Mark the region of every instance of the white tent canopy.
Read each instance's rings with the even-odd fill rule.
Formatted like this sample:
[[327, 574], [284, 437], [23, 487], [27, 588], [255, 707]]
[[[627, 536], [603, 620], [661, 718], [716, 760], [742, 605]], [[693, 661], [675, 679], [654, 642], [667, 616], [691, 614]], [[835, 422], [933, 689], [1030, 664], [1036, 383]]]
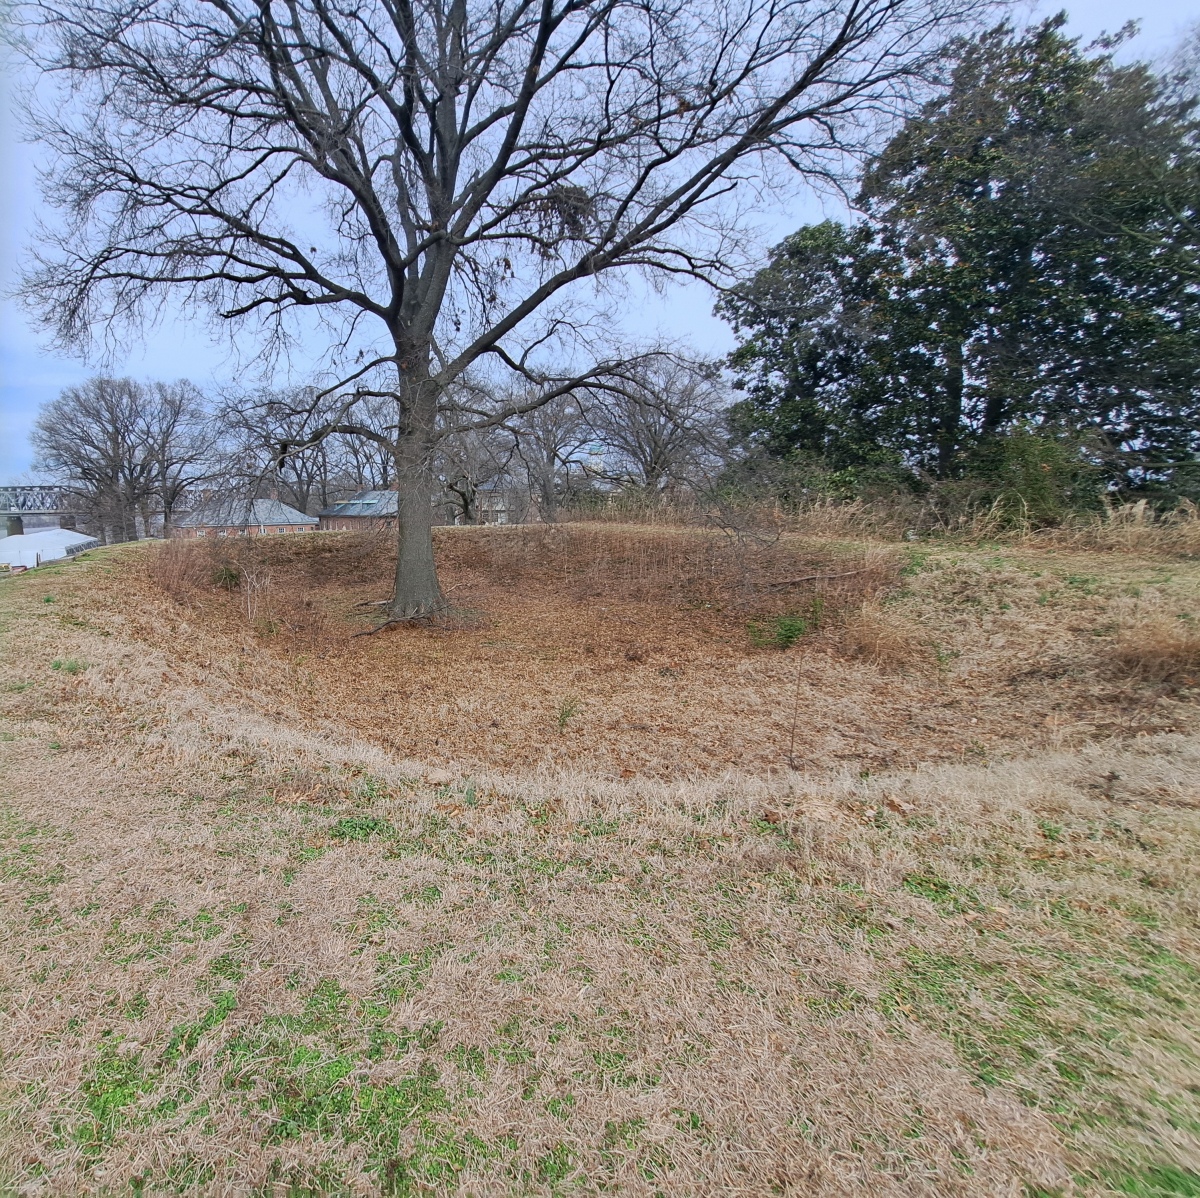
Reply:
[[84, 533], [69, 529], [53, 528], [0, 539], [0, 564], [12, 567], [20, 566], [32, 568], [49, 561], [67, 558], [99, 545], [96, 539]]

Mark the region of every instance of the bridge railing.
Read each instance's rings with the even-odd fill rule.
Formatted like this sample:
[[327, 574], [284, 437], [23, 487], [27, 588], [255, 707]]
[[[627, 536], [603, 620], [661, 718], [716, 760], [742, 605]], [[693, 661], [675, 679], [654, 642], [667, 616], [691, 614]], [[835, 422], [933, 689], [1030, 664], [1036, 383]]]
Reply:
[[0, 515], [34, 515], [68, 513], [77, 511], [79, 506], [77, 498], [65, 488], [54, 486], [0, 486]]

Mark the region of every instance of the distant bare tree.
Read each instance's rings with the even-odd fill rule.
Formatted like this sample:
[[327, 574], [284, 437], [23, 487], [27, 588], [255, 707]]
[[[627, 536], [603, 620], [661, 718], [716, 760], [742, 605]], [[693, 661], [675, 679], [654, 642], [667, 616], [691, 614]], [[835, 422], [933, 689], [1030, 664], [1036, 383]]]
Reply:
[[660, 492], [674, 485], [697, 482], [719, 461], [722, 445], [722, 418], [728, 399], [719, 364], [692, 360], [672, 352], [646, 356], [603, 394], [600, 402], [590, 409], [589, 417], [597, 437], [607, 449], [605, 472], [612, 481]]
[[[312, 422], [305, 444], [338, 432], [372, 439], [392, 456], [401, 499], [393, 617], [432, 612], [441, 602], [431, 543], [433, 461], [437, 436], [464, 430], [440, 419], [448, 389], [486, 361], [532, 382], [524, 403], [546, 403], [607, 372], [602, 360], [550, 379], [537, 364], [570, 326], [571, 304], [596, 304], [598, 276], [626, 270], [717, 279], [740, 267], [745, 216], [769, 189], [798, 177], [828, 179], [921, 89], [946, 42], [988, 0], [366, 0], [346, 7], [306, 0], [33, 0], [21, 7], [29, 56], [62, 88], [33, 117], [32, 133], [56, 155], [45, 194], [64, 219], [43, 232], [23, 293], [59, 342], [78, 346], [102, 328], [112, 337], [158, 315], [168, 291], [175, 310], [209, 313], [234, 328], [255, 323], [273, 353], [298, 336], [327, 338], [330, 387], [345, 399], [334, 419]], [[383, 430], [356, 418], [360, 399], [384, 395], [393, 407]], [[466, 427], [497, 427], [521, 413], [513, 409], [482, 413]]]
[[[317, 404], [317, 389], [311, 386], [286, 390], [234, 391], [225, 396], [218, 415], [226, 435], [228, 460], [225, 486], [249, 497], [273, 496], [308, 514], [327, 505], [330, 499], [331, 453], [337, 448], [329, 442], [309, 443], [286, 455], [279, 454], [279, 445], [304, 442], [309, 419], [305, 411]], [[327, 399], [326, 412], [334, 405]]]
[[504, 430], [496, 429], [468, 430], [441, 439], [437, 461], [437, 473], [449, 499], [455, 522], [470, 525], [478, 523], [481, 517], [480, 502], [481, 492], [507, 489], [503, 485], [511, 480], [509, 472], [516, 448], [515, 439]]
[[94, 378], [63, 391], [58, 398], [43, 406], [31, 435], [38, 467], [51, 473], [76, 493], [96, 534], [106, 542], [138, 539], [139, 531], [147, 532], [153, 516], [162, 515], [164, 534], [169, 531], [173, 515], [186, 491], [207, 477], [210, 442], [208, 419], [200, 392], [188, 382], [140, 384], [130, 379]]
[[560, 502], [570, 491], [572, 466], [581, 469], [580, 454], [594, 436], [579, 395], [571, 392], [534, 407], [519, 418], [511, 420], [507, 426], [514, 436], [516, 457], [523, 467], [531, 497], [541, 520], [548, 522], [557, 521]]
[[[336, 450], [331, 451], [334, 460], [332, 485], [335, 490], [352, 491], [389, 489], [394, 479], [394, 462], [391, 453], [376, 440], [354, 435], [340, 434], [330, 438], [336, 445]], [[386, 430], [389, 422], [389, 403], [384, 397], [373, 397], [359, 404], [358, 420], [372, 429]]]
[[154, 382], [143, 387], [140, 412], [142, 435], [151, 464], [151, 503], [161, 515], [163, 536], [169, 535], [177, 510], [189, 491], [210, 478], [216, 466], [213, 453], [214, 424], [203, 394], [186, 379], [173, 383]]

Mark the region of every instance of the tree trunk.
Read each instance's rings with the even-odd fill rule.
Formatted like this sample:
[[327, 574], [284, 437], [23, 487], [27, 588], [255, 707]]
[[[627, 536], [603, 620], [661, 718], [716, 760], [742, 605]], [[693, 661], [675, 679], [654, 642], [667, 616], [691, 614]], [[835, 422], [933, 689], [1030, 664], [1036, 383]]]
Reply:
[[428, 615], [444, 607], [444, 601], [437, 578], [432, 545], [433, 451], [436, 406], [427, 392], [432, 384], [422, 380], [410, 389], [406, 426], [395, 447], [397, 485], [398, 547], [394, 595], [390, 611], [393, 618], [404, 619]]
[[962, 342], [955, 338], [947, 342], [944, 349], [946, 360], [945, 391], [943, 410], [937, 437], [939, 477], [948, 478], [952, 475], [960, 442], [964, 384], [964, 357]]
[[539, 497], [539, 515], [542, 522], [553, 523], [557, 521], [558, 510], [556, 482], [553, 463], [547, 473], [544, 469], [538, 483]]

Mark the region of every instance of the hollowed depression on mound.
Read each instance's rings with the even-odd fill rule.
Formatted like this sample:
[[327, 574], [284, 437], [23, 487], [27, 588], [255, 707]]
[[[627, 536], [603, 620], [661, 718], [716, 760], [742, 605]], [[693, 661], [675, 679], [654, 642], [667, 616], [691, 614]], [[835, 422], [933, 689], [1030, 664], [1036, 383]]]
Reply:
[[1007, 751], [1194, 727], [1193, 687], [1200, 678], [1200, 643], [1191, 622], [1200, 572], [1188, 563], [1044, 549], [908, 546], [630, 526], [437, 529], [436, 552], [449, 607], [443, 618], [363, 636], [382, 621], [395, 553], [387, 535], [341, 533], [200, 545], [171, 543], [144, 554], [144, 569], [123, 571], [98, 598], [140, 624], [137, 636], [252, 693], [274, 715], [351, 730], [400, 757], [461, 770], [571, 767], [610, 777], [691, 775], [852, 766], [869, 771], [927, 761], [984, 760]]
[[575, 526], [438, 532], [437, 553], [454, 612], [436, 624], [355, 637], [379, 623], [391, 559], [387, 541], [336, 535], [219, 544], [112, 547], [0, 582], [0, 915], [3, 919], [0, 1186], [19, 1193], [698, 1194], [912, 1195], [1194, 1193], [1198, 1183], [1196, 813], [1200, 738], [1192, 734], [1197, 564], [1165, 550], [1085, 554], [1059, 546], [912, 545]]

